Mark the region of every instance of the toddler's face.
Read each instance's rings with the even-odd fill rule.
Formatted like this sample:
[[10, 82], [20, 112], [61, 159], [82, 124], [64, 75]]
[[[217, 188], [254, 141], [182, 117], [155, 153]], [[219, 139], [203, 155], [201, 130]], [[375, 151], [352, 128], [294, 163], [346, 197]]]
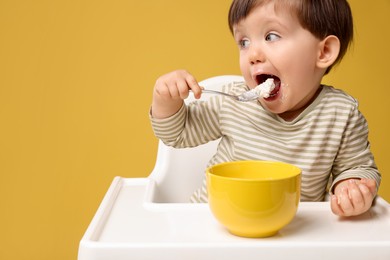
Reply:
[[320, 55], [320, 43], [322, 42], [301, 26], [296, 16], [289, 11], [281, 8], [275, 11], [273, 2], [262, 6], [256, 7], [248, 16], [233, 27], [234, 37], [239, 46], [240, 56], [240, 68], [247, 84], [251, 88], [255, 87], [266, 80], [266, 78], [271, 76], [281, 82], [279, 90], [267, 99], [259, 99], [263, 106], [270, 111], [279, 115], [286, 120], [290, 120], [296, 117], [311, 101], [316, 94], [319, 87], [324, 72], [324, 68], [318, 68], [316, 64], [318, 56]]

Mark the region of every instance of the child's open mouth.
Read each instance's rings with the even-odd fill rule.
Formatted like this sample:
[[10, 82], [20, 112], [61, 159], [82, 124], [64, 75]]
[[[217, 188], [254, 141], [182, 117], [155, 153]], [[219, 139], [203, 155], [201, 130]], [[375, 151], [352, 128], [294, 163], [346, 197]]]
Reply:
[[271, 78], [274, 80], [275, 88], [270, 92], [268, 97], [264, 99], [270, 99], [276, 96], [278, 93], [280, 89], [281, 83], [281, 81], [277, 76], [273, 75], [265, 74], [261, 74], [256, 76], [256, 80], [258, 85], [264, 83], [267, 79]]

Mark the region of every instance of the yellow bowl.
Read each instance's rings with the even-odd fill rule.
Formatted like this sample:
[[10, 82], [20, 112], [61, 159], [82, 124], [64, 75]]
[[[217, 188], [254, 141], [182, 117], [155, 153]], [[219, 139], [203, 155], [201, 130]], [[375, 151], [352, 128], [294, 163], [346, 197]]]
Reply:
[[235, 161], [220, 164], [209, 167], [206, 171], [208, 196], [210, 209], [218, 221], [228, 229], [232, 234], [244, 237], [266, 237], [274, 235], [291, 221], [294, 217], [298, 208], [300, 197], [301, 171], [298, 167], [286, 163], [265, 161]]

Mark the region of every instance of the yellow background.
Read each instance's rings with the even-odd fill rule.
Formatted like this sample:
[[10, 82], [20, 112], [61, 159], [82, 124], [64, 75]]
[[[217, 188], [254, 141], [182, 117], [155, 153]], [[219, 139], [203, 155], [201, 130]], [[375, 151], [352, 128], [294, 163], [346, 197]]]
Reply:
[[[158, 76], [175, 69], [186, 68], [200, 80], [217, 75], [239, 73], [236, 47], [227, 26], [227, 14], [230, 0], [156, 0], [146, 1], [124, 0], [35, 0], [0, 0], [0, 7], [0, 225], [0, 259], [76, 259], [79, 242], [114, 176], [135, 177], [148, 176], [154, 165], [157, 143], [149, 125], [148, 112], [153, 85]], [[370, 126], [370, 138], [377, 163], [383, 175], [383, 182], [379, 193], [390, 202], [390, 187], [388, 149], [390, 145], [389, 112], [390, 87], [389, 82], [390, 0], [365, 1], [351, 0], [356, 26], [356, 41], [349, 55], [324, 81], [345, 90], [357, 98]]]

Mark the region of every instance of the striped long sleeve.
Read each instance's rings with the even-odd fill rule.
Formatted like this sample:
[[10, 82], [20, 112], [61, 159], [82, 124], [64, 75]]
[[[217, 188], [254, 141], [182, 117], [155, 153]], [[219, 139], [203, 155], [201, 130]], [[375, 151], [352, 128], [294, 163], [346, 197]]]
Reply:
[[[342, 91], [328, 86], [322, 86], [322, 90], [316, 99], [296, 118], [292, 121], [286, 121], [278, 116], [267, 111], [256, 101], [244, 103], [220, 96], [212, 96], [208, 101], [196, 101], [184, 106], [172, 117], [164, 119], [151, 119], [155, 135], [168, 145], [178, 148], [195, 146], [221, 138], [216, 154], [209, 160], [209, 166], [226, 161], [247, 160], [263, 160], [280, 161], [293, 164], [302, 169], [301, 199], [305, 201], [319, 201], [323, 200], [328, 188], [328, 184], [333, 185], [340, 180], [350, 178], [368, 178], [375, 179], [379, 187], [381, 177], [375, 164], [368, 140], [368, 127], [365, 119], [358, 109], [357, 101]], [[195, 202], [207, 202], [206, 184], [204, 180], [202, 187], [195, 191], [191, 199]], [[224, 87], [225, 91], [238, 94], [248, 89], [243, 83], [233, 83]]]

